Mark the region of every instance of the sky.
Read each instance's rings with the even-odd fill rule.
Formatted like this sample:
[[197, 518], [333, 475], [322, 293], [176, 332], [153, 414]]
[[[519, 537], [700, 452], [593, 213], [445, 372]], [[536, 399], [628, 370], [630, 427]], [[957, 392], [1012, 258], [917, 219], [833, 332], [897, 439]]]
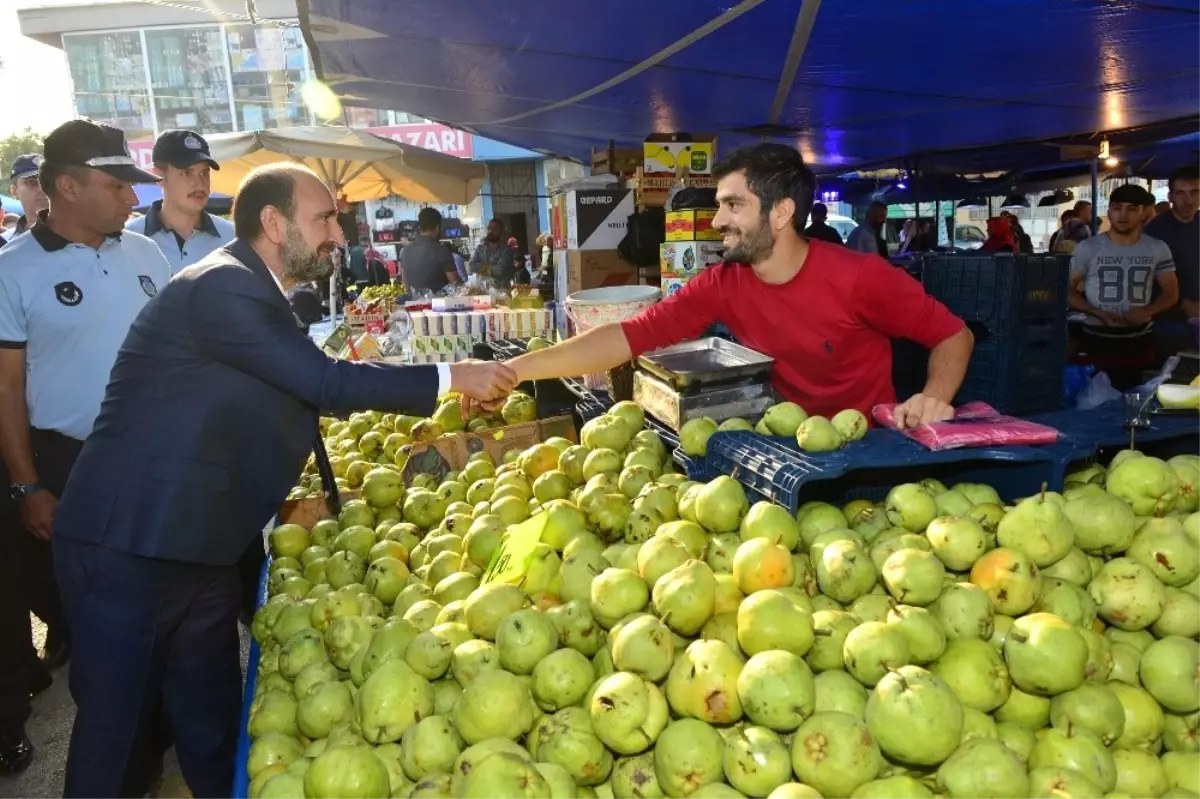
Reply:
[[73, 116], [69, 75], [64, 54], [60, 49], [45, 45], [21, 35], [17, 15], [18, 7], [58, 5], [76, 3], [80, 0], [0, 0], [0, 58], [5, 64], [0, 70], [0, 89], [5, 97], [5, 107], [0, 116], [0, 139], [28, 127], [44, 134]]

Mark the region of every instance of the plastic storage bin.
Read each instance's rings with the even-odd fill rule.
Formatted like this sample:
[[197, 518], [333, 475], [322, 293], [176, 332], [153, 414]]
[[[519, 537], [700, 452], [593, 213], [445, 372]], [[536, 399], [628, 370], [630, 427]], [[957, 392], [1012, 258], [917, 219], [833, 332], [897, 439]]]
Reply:
[[1010, 336], [1021, 333], [1032, 325], [1061, 328], [1065, 336], [1069, 283], [1069, 256], [1057, 254], [1025, 255], [999, 254], [937, 254], [921, 259], [920, 278], [928, 294], [944, 304], [956, 315], [990, 337]]
[[[966, 377], [954, 403], [981, 400], [1006, 413], [1018, 415], [1059, 410], [1063, 404], [1063, 373], [1066, 365], [1069, 256], [1050, 254], [1037, 255], [935, 254], [916, 261], [909, 270], [924, 284], [927, 292], [965, 321], [977, 339]], [[921, 391], [925, 382], [928, 351], [910, 342], [898, 341], [893, 345], [893, 382], [901, 399]]]
[[[230, 795], [235, 799], [247, 799], [249, 786], [249, 777], [247, 771], [248, 759], [251, 742], [248, 730], [250, 708], [254, 698], [257, 682], [257, 672], [260, 656], [259, 644], [251, 637], [245, 676], [242, 709], [241, 707], [239, 734], [235, 759], [235, 773]], [[262, 567], [258, 587], [258, 599], [255, 607], [260, 609], [267, 599], [267, 580], [272, 556], [268, 554]]]
[[830, 453], [803, 453], [789, 439], [773, 438], [740, 431], [715, 434], [709, 441], [707, 463], [710, 476], [728, 474], [743, 484], [752, 503], [766, 498], [795, 512], [801, 503], [811, 500], [842, 502], [859, 498], [881, 500], [892, 486], [932, 476], [949, 484], [961, 482], [985, 482], [994, 487], [1007, 500], [1035, 493], [1044, 481], [1054, 488], [1061, 487], [1061, 468], [1053, 452], [1044, 447], [975, 448], [932, 452], [892, 430], [874, 429], [862, 440], [841, 451]]

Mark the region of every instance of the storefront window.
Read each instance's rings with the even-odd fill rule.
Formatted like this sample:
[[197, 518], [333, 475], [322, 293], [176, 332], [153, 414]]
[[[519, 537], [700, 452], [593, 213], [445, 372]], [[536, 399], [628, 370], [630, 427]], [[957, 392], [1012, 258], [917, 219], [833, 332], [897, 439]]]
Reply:
[[345, 107], [345, 111], [348, 126], [354, 128], [368, 128], [387, 125], [388, 112], [374, 109], [351, 107]]
[[72, 78], [75, 104], [78, 115], [111, 124], [124, 130], [130, 139], [154, 136], [145, 63], [138, 31], [125, 31], [100, 34], [64, 35], [63, 39]]
[[145, 35], [149, 68], [159, 131], [175, 128], [193, 129], [205, 134], [233, 131], [233, 123], [229, 97], [228, 67], [221, 38], [221, 27], [208, 26], [200, 28], [147, 29]]
[[301, 31], [296, 27], [237, 25], [224, 28], [228, 46], [237, 130], [257, 130], [313, 124], [313, 120], [301, 98], [301, 88], [309, 73], [308, 58]]

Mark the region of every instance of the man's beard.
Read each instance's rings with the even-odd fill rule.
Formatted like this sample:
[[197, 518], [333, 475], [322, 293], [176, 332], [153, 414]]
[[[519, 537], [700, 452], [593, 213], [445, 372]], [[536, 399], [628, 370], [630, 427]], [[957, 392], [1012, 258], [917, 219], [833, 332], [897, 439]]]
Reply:
[[296, 283], [303, 283], [326, 279], [333, 273], [334, 265], [331, 251], [314, 251], [309, 248], [298, 228], [289, 224], [283, 245], [281, 254], [285, 278]]
[[489, 232], [486, 236], [486, 241], [493, 243], [499, 242], [501, 237], [499, 233], [491, 233]]
[[756, 228], [746, 231], [727, 226], [718, 230], [723, 236], [730, 232], [740, 237], [739, 242], [724, 251], [723, 256], [725, 261], [747, 263], [753, 265], [764, 261], [772, 254], [774, 241], [769, 226], [764, 220]]

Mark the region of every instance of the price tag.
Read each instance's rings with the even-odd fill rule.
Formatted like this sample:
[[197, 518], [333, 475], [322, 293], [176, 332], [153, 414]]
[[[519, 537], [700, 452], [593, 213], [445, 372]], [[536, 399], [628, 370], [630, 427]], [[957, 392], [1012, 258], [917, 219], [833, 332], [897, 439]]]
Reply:
[[481, 584], [500, 582], [519, 584], [524, 577], [531, 562], [536, 545], [540, 542], [550, 515], [544, 511], [523, 522], [510, 526], [504, 535], [485, 572]]

